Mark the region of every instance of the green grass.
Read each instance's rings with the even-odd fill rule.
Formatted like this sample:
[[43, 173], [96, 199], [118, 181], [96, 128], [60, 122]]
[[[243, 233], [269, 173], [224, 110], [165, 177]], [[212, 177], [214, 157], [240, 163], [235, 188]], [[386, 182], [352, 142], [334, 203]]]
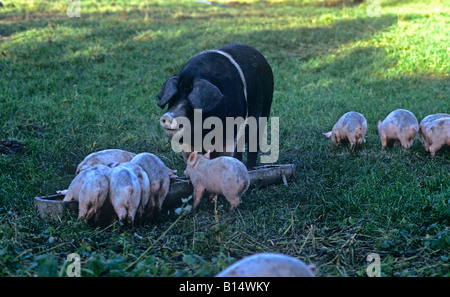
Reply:
[[[413, 112], [419, 121], [429, 113], [450, 112], [449, 1], [381, 1], [380, 17], [367, 17], [367, 2], [356, 6], [346, 1], [244, 1], [248, 4], [227, 8], [201, 4], [194, 1], [81, 1], [81, 18], [67, 18], [66, 13], [67, 1], [18, 1], [5, 1], [0, 11], [0, 139], [14, 139], [26, 144], [25, 152], [0, 156], [0, 276], [65, 275], [66, 255], [75, 252], [81, 256], [82, 274], [92, 276], [211, 276], [238, 259], [257, 252], [278, 252], [294, 256], [317, 265], [319, 276], [366, 276], [367, 254], [379, 253], [382, 276], [448, 276], [450, 269], [450, 149], [442, 149], [431, 159], [417, 139], [410, 151], [402, 152], [396, 147], [382, 152], [375, 124], [394, 109], [404, 108]], [[159, 223], [131, 228], [119, 226], [93, 227], [76, 220], [76, 214], [67, 214], [61, 222], [45, 222], [38, 217], [33, 205], [33, 197], [51, 194], [68, 186], [80, 161], [91, 152], [108, 148], [119, 148], [137, 152], [148, 151], [158, 154], [168, 166], [184, 172], [182, 157], [174, 153], [158, 122], [162, 111], [157, 107], [155, 96], [168, 76], [177, 72], [190, 57], [202, 50], [219, 47], [230, 42], [248, 43], [260, 50], [272, 66], [275, 78], [275, 91], [271, 116], [280, 117], [280, 163], [296, 163], [296, 178], [287, 186], [279, 185], [247, 192], [237, 212], [229, 213], [225, 199], [218, 201], [218, 227], [207, 202], [203, 201], [197, 210], [180, 218], [172, 211], [163, 213]], [[329, 130], [342, 114], [351, 110], [361, 112], [368, 120], [367, 144], [353, 153], [345, 146], [335, 149], [321, 133]], [[20, 125], [35, 125], [43, 130], [20, 130]]]

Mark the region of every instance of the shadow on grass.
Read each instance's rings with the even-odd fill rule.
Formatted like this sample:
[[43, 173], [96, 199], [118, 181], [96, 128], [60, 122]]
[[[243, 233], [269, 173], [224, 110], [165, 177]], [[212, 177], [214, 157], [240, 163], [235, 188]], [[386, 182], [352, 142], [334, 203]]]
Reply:
[[[88, 99], [109, 96], [108, 88], [113, 88], [124, 94], [129, 93], [131, 88], [138, 100], [133, 103], [152, 107], [147, 112], [156, 115], [160, 113], [154, 98], [162, 84], [169, 75], [179, 71], [192, 55], [204, 49], [201, 45], [210, 44], [216, 47], [232, 42], [247, 43], [256, 47], [267, 57], [277, 76], [284, 71], [283, 61], [294, 59], [294, 63], [302, 64], [314, 59], [329, 55], [345, 44], [369, 39], [376, 33], [387, 30], [397, 22], [397, 15], [387, 15], [377, 18], [361, 18], [337, 21], [327, 26], [300, 27], [281, 30], [266, 30], [205, 35], [202, 30], [208, 25], [197, 21], [210, 12], [201, 12], [197, 17], [172, 16], [165, 22], [169, 14], [163, 10], [151, 11], [149, 22], [142, 21], [146, 13], [136, 10], [126, 12], [126, 18], [121, 17], [121, 13], [84, 14], [82, 19], [67, 19], [52, 14], [42, 15], [42, 19], [36, 18], [1, 25], [2, 34], [13, 35], [29, 28], [45, 29], [48, 36], [15, 41], [9, 46], [9, 41], [4, 42], [0, 64], [5, 71], [5, 76], [26, 81], [36, 81], [29, 87], [22, 86], [20, 97], [41, 96], [60, 91], [65, 97], [76, 96], [75, 91], [71, 91], [73, 85], [84, 86], [91, 93]], [[428, 97], [434, 85], [439, 86], [446, 85], [439, 79], [398, 77], [391, 80], [373, 77], [375, 71], [382, 72], [396, 62], [387, 58], [382, 48], [367, 47], [352, 49], [347, 53], [313, 67], [308, 75], [311, 79], [326, 78], [331, 82], [325, 87], [303, 91], [304, 85], [297, 85], [305, 97], [296, 99], [289, 112], [279, 115], [294, 120], [301, 115], [305, 122], [312, 122], [314, 127], [314, 117], [342, 113], [347, 109], [359, 109], [369, 114], [368, 120], [374, 120], [395, 106], [399, 107], [405, 103], [411, 104], [423, 116], [429, 113], [423, 109], [423, 101], [412, 102], [418, 95]], [[287, 91], [296, 81], [284, 82], [279, 80], [276, 84], [276, 90]], [[359, 83], [361, 79], [362, 89], [343, 90], [350, 83]], [[78, 32], [66, 34], [56, 31], [60, 28], [70, 27]], [[148, 76], [144, 83], [129, 83], [132, 79], [138, 81], [136, 76], [143, 77]], [[178, 28], [186, 28], [180, 34], [169, 34]], [[275, 98], [274, 105], [285, 104], [281, 98]], [[437, 111], [442, 105], [438, 104], [427, 109]], [[305, 114], [304, 106], [309, 106], [309, 114]], [[94, 110], [88, 114], [95, 121]], [[442, 102], [449, 97], [440, 94]], [[299, 130], [290, 133], [310, 133]], [[154, 129], [160, 128], [155, 121]], [[401, 95], [394, 99], [396, 93]], [[159, 30], [164, 32], [155, 34]]]
[[[111, 40], [118, 41], [133, 37], [142, 30], [155, 30], [163, 27], [168, 30], [168, 34], [159, 40], [163, 47], [165, 43], [170, 44], [184, 44], [187, 40], [198, 39], [212, 39], [202, 33], [209, 22], [202, 22], [209, 19], [218, 20], [225, 18], [239, 18], [239, 15], [202, 12], [193, 16], [180, 14], [169, 15], [160, 11], [152, 12], [147, 21], [143, 20], [145, 13], [135, 10], [126, 12], [126, 18], [119, 13], [85, 13], [81, 19], [70, 19], [64, 16], [53, 14], [44, 14], [37, 16], [32, 16], [10, 22], [5, 21], [0, 27], [0, 34], [7, 37], [33, 28], [38, 30], [52, 26], [56, 29], [60, 26], [68, 26], [74, 29], [83, 29], [88, 33], [81, 38], [80, 36], [74, 37], [67, 36], [60, 39], [66, 43], [74, 42], [96, 38], [97, 43], [100, 47], [103, 42]], [[387, 15], [377, 18], [361, 18], [336, 22], [328, 26], [300, 27], [295, 29], [251, 31], [247, 33], [229, 33], [215, 36], [215, 48], [227, 43], [235, 42], [266, 45], [279, 55], [281, 50], [293, 55], [307, 58], [317, 56], [317, 45], [327, 48], [333, 48], [341, 44], [361, 39], [389, 27], [396, 23], [396, 15]], [[186, 34], [179, 34], [175, 37], [170, 36], [170, 30], [174, 31], [183, 26], [191, 27]], [[257, 11], [254, 15], [247, 12], [246, 17], [259, 16]], [[146, 47], [152, 47], [155, 40], [150, 40]], [[198, 46], [201, 42], [194, 42], [190, 45]], [[21, 45], [27, 47], [26, 40]], [[199, 48], [195, 51], [204, 50]]]

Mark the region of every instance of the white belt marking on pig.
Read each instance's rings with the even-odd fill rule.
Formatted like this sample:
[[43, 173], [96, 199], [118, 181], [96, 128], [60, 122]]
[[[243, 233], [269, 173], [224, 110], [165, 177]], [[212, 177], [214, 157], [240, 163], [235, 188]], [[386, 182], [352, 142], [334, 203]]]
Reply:
[[[246, 116], [245, 116], [243, 125], [239, 128], [238, 132], [237, 137], [235, 137], [234, 147], [233, 151], [236, 151], [236, 148], [237, 144], [236, 139], [240, 139], [245, 132], [245, 126], [247, 125], [248, 117], [248, 107], [247, 90], [247, 86], [245, 77], [243, 72], [241, 68], [237, 62], [235, 61], [231, 55], [225, 52], [218, 50], [213, 50], [206, 50], [196, 55], [198, 55], [206, 53], [211, 53], [211, 52], [220, 54], [224, 56], [234, 65], [238, 72], [241, 78], [243, 84], [243, 88], [244, 96], [246, 103]], [[229, 151], [227, 147], [227, 152]]]
[[246, 82], [245, 77], [241, 68], [237, 62], [235, 61], [231, 55], [225, 52], [218, 50], [213, 50], [207, 50], [201, 53], [207, 53], [214, 52], [222, 55], [229, 59], [230, 62], [234, 65], [238, 72], [241, 78], [243, 84], [244, 98], [245, 96], [246, 106], [246, 113], [245, 120], [247, 119], [248, 115], [248, 111], [247, 92], [247, 86]]

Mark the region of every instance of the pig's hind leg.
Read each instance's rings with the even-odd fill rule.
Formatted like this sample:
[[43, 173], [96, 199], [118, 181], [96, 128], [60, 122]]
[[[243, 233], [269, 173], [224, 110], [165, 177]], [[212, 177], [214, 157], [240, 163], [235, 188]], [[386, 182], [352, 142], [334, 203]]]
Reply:
[[225, 197], [230, 204], [230, 208], [229, 211], [233, 212], [239, 205], [241, 201], [240, 197], [235, 195], [225, 195]]
[[79, 202], [79, 212], [77, 220], [79, 221], [83, 220], [86, 216], [88, 212], [88, 208], [89, 208], [85, 199], [81, 199]]
[[224, 195], [226, 199], [230, 204], [230, 211], [234, 211], [239, 205], [241, 202], [240, 195], [242, 194], [242, 190], [237, 192], [233, 190], [229, 189], [223, 192], [223, 197]]
[[121, 222], [125, 222], [127, 218], [127, 214], [128, 212], [126, 207], [125, 206], [117, 207], [114, 205], [115, 206], [114, 209], [117, 215], [119, 221]]
[[158, 203], [160, 191], [160, 180], [151, 180], [150, 185], [150, 189], [151, 189], [150, 193], [150, 197], [146, 206], [146, 217], [149, 218], [154, 216]]
[[399, 137], [399, 142], [398, 144], [400, 148], [404, 151], [405, 151], [410, 147], [412, 143], [409, 139], [405, 137], [401, 137], [400, 139]]
[[362, 129], [361, 127], [356, 135], [357, 143], [357, 145], [362, 146], [360, 145], [363, 145], [361, 144], [366, 142], [365, 135], [365, 131], [363, 126]]
[[163, 203], [168, 194], [170, 187], [170, 179], [168, 178], [164, 178], [166, 179], [162, 179], [160, 184], [161, 186], [158, 195], [158, 199], [156, 205], [156, 215], [161, 211]]
[[356, 146], [357, 142], [356, 137], [354, 134], [348, 134], [348, 139], [350, 143], [350, 149], [353, 150]]
[[[114, 209], [120, 222], [130, 224], [134, 223], [135, 215], [137, 208], [133, 210], [131, 203], [132, 198], [133, 199], [132, 195], [134, 190], [132, 186], [127, 186], [116, 191], [112, 193], [113, 199], [112, 199]], [[140, 192], [139, 195], [140, 197]]]
[[432, 157], [434, 157], [436, 152], [444, 145], [444, 142], [442, 141], [435, 142], [437, 141], [434, 142], [434, 143], [429, 146], [429, 152]]

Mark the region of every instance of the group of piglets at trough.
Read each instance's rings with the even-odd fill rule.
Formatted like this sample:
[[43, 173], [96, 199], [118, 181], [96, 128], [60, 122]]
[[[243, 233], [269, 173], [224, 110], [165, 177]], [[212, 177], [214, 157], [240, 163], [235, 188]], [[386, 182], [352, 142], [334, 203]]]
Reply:
[[[398, 141], [398, 145], [402, 150], [406, 150], [412, 146], [416, 134], [424, 146], [426, 152], [430, 152], [431, 156], [435, 156], [436, 151], [444, 145], [450, 146], [450, 115], [443, 113], [429, 115], [424, 118], [419, 125], [418, 120], [412, 112], [404, 109], [398, 109], [391, 112], [383, 121], [379, 121], [377, 126], [383, 150], [388, 146], [392, 146], [394, 142]], [[322, 134], [331, 139], [333, 146], [338, 146], [341, 141], [349, 141], [351, 149], [366, 142], [365, 137], [367, 130], [367, 122], [364, 116], [357, 112], [351, 111], [344, 114], [333, 127], [332, 131]]]
[[137, 154], [117, 149], [108, 149], [90, 154], [78, 165], [75, 177], [70, 184], [68, 189], [58, 193], [65, 194], [64, 201], [78, 201], [79, 209], [78, 220], [85, 220], [90, 223], [96, 223], [102, 221], [112, 221], [116, 219], [129, 224], [133, 224], [137, 218], [141, 223], [151, 218], [156, 218], [168, 193], [170, 185], [170, 179], [176, 176], [175, 171], [170, 169], [156, 156], [150, 153], [143, 153]]
[[[150, 219], [155, 219], [160, 211], [170, 188], [170, 179], [176, 177], [175, 170], [169, 169], [156, 155], [149, 153], [136, 154], [118, 149], [109, 149], [89, 154], [78, 166], [75, 177], [70, 184], [68, 189], [58, 193], [65, 194], [64, 201], [78, 201], [79, 209], [78, 220], [85, 220], [89, 223], [110, 222], [117, 220], [132, 226], [136, 222], [143, 223]], [[206, 190], [212, 198], [220, 194], [224, 196], [230, 204], [230, 210], [234, 210], [240, 203], [242, 194], [247, 190], [250, 184], [250, 179], [246, 166], [240, 161], [231, 157], [223, 156], [210, 160], [209, 152], [203, 156], [194, 151], [188, 159], [185, 175], [190, 178], [194, 188], [194, 210], [197, 206]]]

